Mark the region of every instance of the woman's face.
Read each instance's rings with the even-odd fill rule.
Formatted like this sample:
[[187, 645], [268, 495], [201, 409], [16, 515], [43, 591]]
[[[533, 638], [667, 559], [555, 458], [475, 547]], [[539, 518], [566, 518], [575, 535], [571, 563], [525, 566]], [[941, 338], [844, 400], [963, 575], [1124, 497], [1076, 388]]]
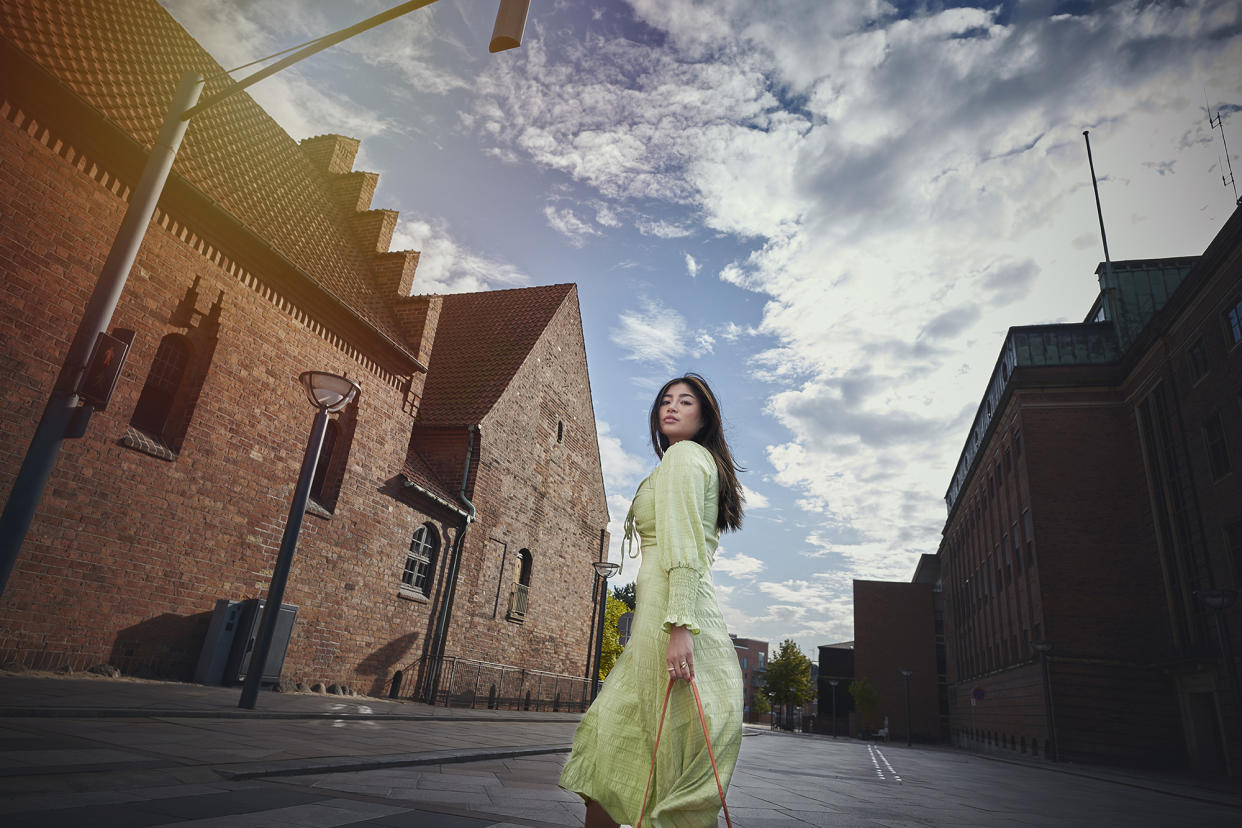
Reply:
[[690, 386], [682, 381], [669, 387], [660, 401], [658, 413], [660, 430], [668, 439], [670, 446], [682, 440], [694, 438], [702, 426], [701, 407]]

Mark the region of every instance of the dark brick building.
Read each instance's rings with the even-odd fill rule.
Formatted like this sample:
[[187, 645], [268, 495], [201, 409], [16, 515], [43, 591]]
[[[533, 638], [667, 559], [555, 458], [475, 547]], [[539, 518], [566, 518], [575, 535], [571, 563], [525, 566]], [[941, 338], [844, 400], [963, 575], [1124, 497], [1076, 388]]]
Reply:
[[[1211, 773], [1240, 768], [1238, 691], [1232, 686], [1211, 610], [1196, 596], [1212, 590], [1236, 590], [1242, 571], [1242, 410], [1242, 214], [1235, 213], [1201, 257], [1119, 262], [1098, 268], [1101, 294], [1083, 323], [1010, 328], [946, 496], [949, 513], [940, 547], [953, 739], [960, 745], [1046, 756], [1056, 746], [1062, 759], [1191, 766]], [[1223, 614], [1234, 644], [1228, 659], [1236, 664], [1242, 644], [1241, 605]], [[1051, 705], [1046, 704], [1041, 664], [1032, 641], [1046, 644]]]
[[[866, 679], [878, 693], [877, 728], [887, 719], [890, 739], [906, 738], [907, 728], [912, 741], [937, 742], [941, 737], [937, 699], [936, 638], [934, 623], [934, 584], [919, 582], [909, 583], [854, 580], [854, 672], [857, 679]], [[907, 681], [909, 716], [907, 720]]]
[[[562, 678], [588, 675], [594, 607], [592, 562], [607, 552], [607, 518], [576, 288], [572, 284], [450, 297], [416, 295], [418, 252], [388, 251], [398, 214], [370, 207], [378, 175], [352, 169], [358, 141], [327, 135], [296, 143], [247, 96], [238, 95], [194, 118], [114, 316], [111, 330], [134, 340], [115, 394], [81, 439], [66, 441], [0, 605], [0, 660], [47, 668], [111, 662], [127, 672], [189, 679], [216, 600], [258, 598], [266, 590], [313, 413], [296, 381], [305, 369], [345, 373], [363, 387], [359, 399], [332, 421], [285, 599], [299, 608], [283, 672], [287, 678], [344, 683], [370, 693], [427, 689], [428, 665], [443, 655], [440, 694], [532, 695], [569, 705], [584, 686]], [[6, 499], [63, 355], [120, 221], [132, 185], [181, 75], [190, 68], [210, 77], [204, 97], [230, 83], [210, 56], [153, 0], [125, 0], [96, 4], [17, 0], [0, 5], [0, 387], [0, 496]]]
[[[835, 733], [840, 736], [847, 736], [857, 731], [853, 725], [854, 698], [849, 692], [849, 687], [854, 678], [854, 641], [825, 645], [818, 645], [817, 691], [818, 695], [817, 728], [822, 733]], [[836, 719], [834, 728], [834, 711]]]

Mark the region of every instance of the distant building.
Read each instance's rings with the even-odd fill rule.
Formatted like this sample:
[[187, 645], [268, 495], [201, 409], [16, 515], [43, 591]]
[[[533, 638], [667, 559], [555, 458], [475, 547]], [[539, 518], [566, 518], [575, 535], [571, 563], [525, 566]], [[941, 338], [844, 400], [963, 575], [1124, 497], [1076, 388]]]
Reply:
[[875, 722], [858, 722], [860, 729], [879, 730], [887, 719], [890, 739], [904, 738], [908, 731], [912, 741], [937, 742], [942, 738], [937, 700], [938, 674], [936, 663], [936, 640], [934, 616], [934, 584], [923, 582], [909, 583], [854, 580], [854, 669], [857, 680], [866, 679], [877, 693], [879, 702]]
[[759, 640], [738, 637], [730, 633], [738, 657], [743, 676], [744, 698], [744, 721], [751, 723], [767, 723], [771, 722], [770, 713], [761, 715], [756, 712], [754, 701], [756, 696], [764, 694], [765, 677], [768, 655], [768, 642]]
[[854, 642], [850, 641], [818, 646], [817, 690], [818, 696], [816, 729], [822, 733], [833, 733], [834, 700], [835, 696], [836, 733], [840, 736], [851, 735], [854, 731], [851, 726], [852, 716], [855, 710], [853, 698], [848, 689], [854, 677]]
[[[1201, 257], [1116, 262], [1098, 267], [1100, 295], [1083, 322], [1010, 328], [946, 494], [948, 516], [939, 553], [944, 593], [950, 716], [953, 742], [972, 748], [1082, 761], [1175, 765], [1242, 773], [1242, 703], [1234, 676], [1242, 645], [1242, 606], [1235, 602], [1217, 615], [1205, 599], [1229, 603], [1242, 577], [1242, 213], [1236, 211]], [[1217, 619], [1227, 627], [1233, 646], [1223, 657]], [[1040, 649], [1045, 650], [1050, 704], [1046, 703]]]
[[[577, 293], [573, 284], [450, 296], [418, 295], [418, 251], [390, 251], [397, 211], [371, 208], [379, 175], [352, 168], [360, 142], [332, 134], [295, 142], [248, 96], [241, 93], [194, 117], [113, 319], [112, 333], [133, 343], [114, 395], [80, 438], [66, 441], [0, 605], [0, 659], [48, 669], [110, 662], [130, 674], [191, 679], [217, 599], [252, 600], [265, 595], [313, 415], [296, 378], [306, 369], [345, 373], [363, 388], [358, 400], [331, 420], [285, 599], [298, 609], [283, 668], [286, 679], [340, 684], [374, 694], [570, 708], [586, 700], [594, 642], [593, 562], [606, 556], [608, 522]], [[106, 3], [6, 0], [0, 7], [0, 192], [4, 205], [0, 243], [0, 394], [0, 497], [7, 498], [43, 405], [179, 78], [190, 69], [209, 75], [204, 98], [232, 80], [155, 0], [110, 0]]]

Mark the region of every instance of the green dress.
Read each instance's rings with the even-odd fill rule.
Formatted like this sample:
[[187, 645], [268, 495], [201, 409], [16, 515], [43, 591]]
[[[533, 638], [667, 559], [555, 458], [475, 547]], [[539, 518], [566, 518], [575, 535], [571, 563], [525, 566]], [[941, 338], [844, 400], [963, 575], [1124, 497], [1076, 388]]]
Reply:
[[[637, 604], [629, 642], [576, 731], [572, 752], [560, 778], [560, 786], [599, 803], [620, 824], [637, 824], [668, 678], [666, 655], [670, 625], [687, 625], [694, 634], [694, 669], [723, 787], [727, 790], [737, 759], [741, 738], [743, 685], [738, 659], [720, 612], [710, 574], [717, 543], [718, 473], [710, 451], [687, 439], [670, 446], [654, 473], [640, 484], [626, 520], [626, 548], [636, 530], [641, 542], [642, 560], [636, 583]], [[689, 683], [678, 681], [670, 699], [644, 819], [643, 826], [715, 826], [721, 803]]]

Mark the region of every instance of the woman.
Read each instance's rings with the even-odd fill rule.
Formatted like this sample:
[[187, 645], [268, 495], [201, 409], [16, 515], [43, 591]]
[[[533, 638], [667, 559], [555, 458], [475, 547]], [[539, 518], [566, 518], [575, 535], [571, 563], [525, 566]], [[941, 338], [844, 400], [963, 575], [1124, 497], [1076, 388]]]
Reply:
[[710, 575], [719, 533], [741, 527], [743, 494], [723, 431], [719, 406], [703, 377], [693, 373], [668, 381], [657, 396], [649, 416], [652, 445], [662, 462], [638, 487], [628, 516], [622, 554], [637, 557], [632, 542], [635, 530], [640, 538], [642, 560], [636, 583], [636, 610], [629, 642], [576, 731], [571, 754], [559, 783], [587, 800], [587, 828], [638, 823], [651, 767], [654, 743], [668, 680], [675, 679], [643, 818], [643, 826], [716, 826], [720, 799], [689, 680], [694, 678], [699, 688], [722, 786], [727, 789], [740, 748], [743, 688], [738, 660], [720, 613]]

